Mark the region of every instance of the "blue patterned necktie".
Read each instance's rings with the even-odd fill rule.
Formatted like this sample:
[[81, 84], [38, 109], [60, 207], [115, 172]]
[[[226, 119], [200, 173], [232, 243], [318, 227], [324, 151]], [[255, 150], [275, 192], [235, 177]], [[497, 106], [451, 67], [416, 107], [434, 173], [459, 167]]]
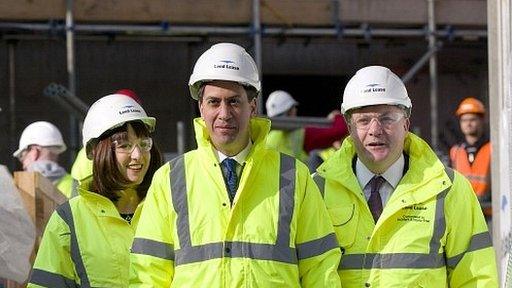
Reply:
[[237, 164], [236, 160], [235, 160], [231, 158], [227, 158], [223, 160], [221, 164], [224, 168], [224, 174], [226, 186], [227, 187], [230, 200], [232, 202], [235, 196], [237, 190], [237, 186], [238, 178], [236, 171]]

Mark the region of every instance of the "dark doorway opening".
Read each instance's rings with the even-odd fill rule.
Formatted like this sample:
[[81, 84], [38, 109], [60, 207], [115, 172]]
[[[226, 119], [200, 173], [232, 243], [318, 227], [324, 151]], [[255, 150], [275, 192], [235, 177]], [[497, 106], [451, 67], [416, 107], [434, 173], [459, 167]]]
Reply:
[[[304, 75], [263, 75], [263, 103], [265, 103], [270, 93], [276, 90], [283, 90], [289, 92], [295, 100], [299, 102], [298, 111], [298, 116], [317, 117], [325, 117], [333, 110], [339, 110], [342, 98], [343, 90], [349, 78], [344, 76]], [[265, 108], [263, 106], [265, 114]]]

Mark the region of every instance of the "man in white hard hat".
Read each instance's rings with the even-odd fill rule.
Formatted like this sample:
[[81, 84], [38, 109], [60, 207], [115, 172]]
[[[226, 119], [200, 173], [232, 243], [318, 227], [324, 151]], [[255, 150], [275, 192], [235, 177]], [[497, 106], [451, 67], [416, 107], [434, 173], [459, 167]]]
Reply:
[[59, 155], [67, 149], [61, 133], [57, 127], [51, 123], [46, 121], [37, 121], [27, 126], [22, 133], [19, 142], [19, 148], [13, 154], [20, 162], [24, 171], [34, 172], [38, 172], [53, 182], [56, 187], [68, 198], [72, 196], [72, 191], [76, 189], [77, 182], [58, 164]]
[[239, 45], [228, 43], [220, 43], [213, 46], [200, 56], [195, 65], [189, 84], [192, 99], [198, 100], [201, 117], [194, 120], [198, 148], [174, 159], [157, 171], [146, 199], [132, 248], [133, 287], [328, 287], [341, 287], [336, 270], [339, 263], [340, 254], [325, 205], [305, 165], [291, 157], [265, 148], [265, 138], [270, 128], [270, 120], [255, 117], [257, 97], [261, 89], [257, 68], [251, 56]]
[[426, 142], [408, 131], [412, 105], [406, 89], [400, 78], [388, 69], [380, 66], [370, 66], [360, 70], [350, 79], [343, 93], [342, 110], [349, 126], [350, 134], [336, 153], [318, 168], [314, 177], [319, 185], [330, 213], [343, 256], [338, 270], [343, 287], [498, 287], [495, 254], [484, 217], [468, 180], [458, 172], [444, 166]]
[[[328, 118], [333, 120], [332, 125], [326, 128], [310, 126], [307, 126], [301, 129], [287, 130], [279, 130], [275, 129], [271, 130], [267, 138], [267, 147], [287, 154], [307, 163], [309, 154], [312, 150], [330, 147], [334, 142], [342, 139], [349, 132], [340, 112], [335, 110], [329, 114]], [[270, 94], [266, 102], [267, 115], [271, 118], [276, 117], [297, 117], [297, 105], [299, 104], [288, 92], [281, 90], [277, 90]]]

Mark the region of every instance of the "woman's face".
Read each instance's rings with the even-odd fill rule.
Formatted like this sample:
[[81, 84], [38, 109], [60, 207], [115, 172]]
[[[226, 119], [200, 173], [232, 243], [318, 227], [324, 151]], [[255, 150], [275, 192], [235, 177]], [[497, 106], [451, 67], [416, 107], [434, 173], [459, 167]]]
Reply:
[[147, 171], [148, 171], [151, 155], [150, 151], [152, 146], [152, 138], [145, 136], [137, 136], [132, 126], [128, 123], [127, 128], [127, 138], [117, 140], [113, 142], [113, 147], [115, 154], [118, 168], [122, 175], [134, 185], [138, 185], [141, 184]]

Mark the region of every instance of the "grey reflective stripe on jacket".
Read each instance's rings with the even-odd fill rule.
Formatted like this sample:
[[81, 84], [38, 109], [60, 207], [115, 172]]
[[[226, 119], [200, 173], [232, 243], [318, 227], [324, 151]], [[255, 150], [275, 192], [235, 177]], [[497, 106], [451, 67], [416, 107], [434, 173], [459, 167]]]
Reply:
[[73, 261], [75, 265], [75, 269], [80, 279], [80, 287], [90, 287], [90, 283], [80, 252], [80, 250], [77, 239], [77, 235], [74, 224], [72, 211], [70, 205], [68, 201], [56, 208], [56, 211], [59, 215], [69, 227], [70, 233], [70, 254]]
[[477, 234], [473, 236], [470, 242], [468, 249], [464, 252], [456, 256], [447, 259], [447, 263], [448, 267], [453, 268], [455, 268], [466, 253], [486, 248], [492, 246], [492, 242], [491, 237], [488, 231]]
[[33, 269], [30, 278], [29, 283], [34, 284], [45, 287], [80, 287], [74, 280], [67, 278], [62, 275], [38, 269]]
[[342, 257], [339, 269], [343, 270], [352, 269], [370, 269], [375, 268], [379, 269], [406, 268], [437, 268], [445, 266], [445, 257], [443, 253], [439, 253], [439, 249], [441, 244], [441, 239], [446, 228], [444, 209], [444, 200], [447, 193], [451, 188], [451, 186], [437, 195], [433, 234], [429, 244], [430, 249], [428, 254], [422, 253], [390, 253], [382, 254], [378, 253], [356, 254], [347, 254]]
[[74, 179], [72, 179], [72, 186], [71, 191], [70, 198], [74, 198], [72, 197], [78, 196], [79, 182], [78, 180]]
[[324, 198], [325, 184], [325, 179], [316, 172], [312, 175], [312, 177], [314, 181], [317, 185], [322, 196], [322, 198]]
[[169, 260], [174, 260], [175, 257], [174, 252], [174, 247], [168, 243], [164, 243], [148, 239], [140, 238], [135, 238], [132, 245], [131, 253], [149, 255], [151, 256]]
[[[446, 230], [446, 222], [444, 210], [445, 198], [452, 186], [446, 189], [437, 195], [436, 200], [436, 209], [435, 213], [433, 234], [429, 244], [429, 253], [390, 253], [382, 254], [378, 253], [356, 254], [347, 254], [343, 256], [339, 266], [339, 270], [360, 269], [381, 269], [404, 268], [433, 269], [443, 267], [447, 265], [452, 268], [456, 266], [465, 253], [491, 246], [489, 232], [473, 235], [470, 245], [467, 251], [459, 255], [447, 259], [445, 254], [439, 252], [441, 247], [441, 240]], [[446, 166], [445, 172], [453, 183], [454, 177], [454, 171]]]
[[227, 257], [232, 258], [245, 258], [274, 261], [295, 264], [300, 260], [319, 255], [337, 247], [337, 241], [334, 233], [325, 236], [305, 243], [298, 244], [295, 248], [289, 247], [291, 224], [294, 210], [295, 184], [295, 159], [285, 154], [280, 154], [279, 205], [279, 213], [277, 227], [277, 238], [275, 244], [266, 244], [237, 241], [218, 242], [192, 246], [191, 242], [187, 192], [185, 173], [184, 155], [170, 161], [171, 168], [170, 175], [172, 200], [174, 208], [177, 214], [177, 232], [181, 248], [172, 252], [173, 246], [168, 244], [146, 239], [135, 239], [132, 249], [132, 253], [144, 254], [175, 261], [176, 265], [205, 261], [211, 259]]

